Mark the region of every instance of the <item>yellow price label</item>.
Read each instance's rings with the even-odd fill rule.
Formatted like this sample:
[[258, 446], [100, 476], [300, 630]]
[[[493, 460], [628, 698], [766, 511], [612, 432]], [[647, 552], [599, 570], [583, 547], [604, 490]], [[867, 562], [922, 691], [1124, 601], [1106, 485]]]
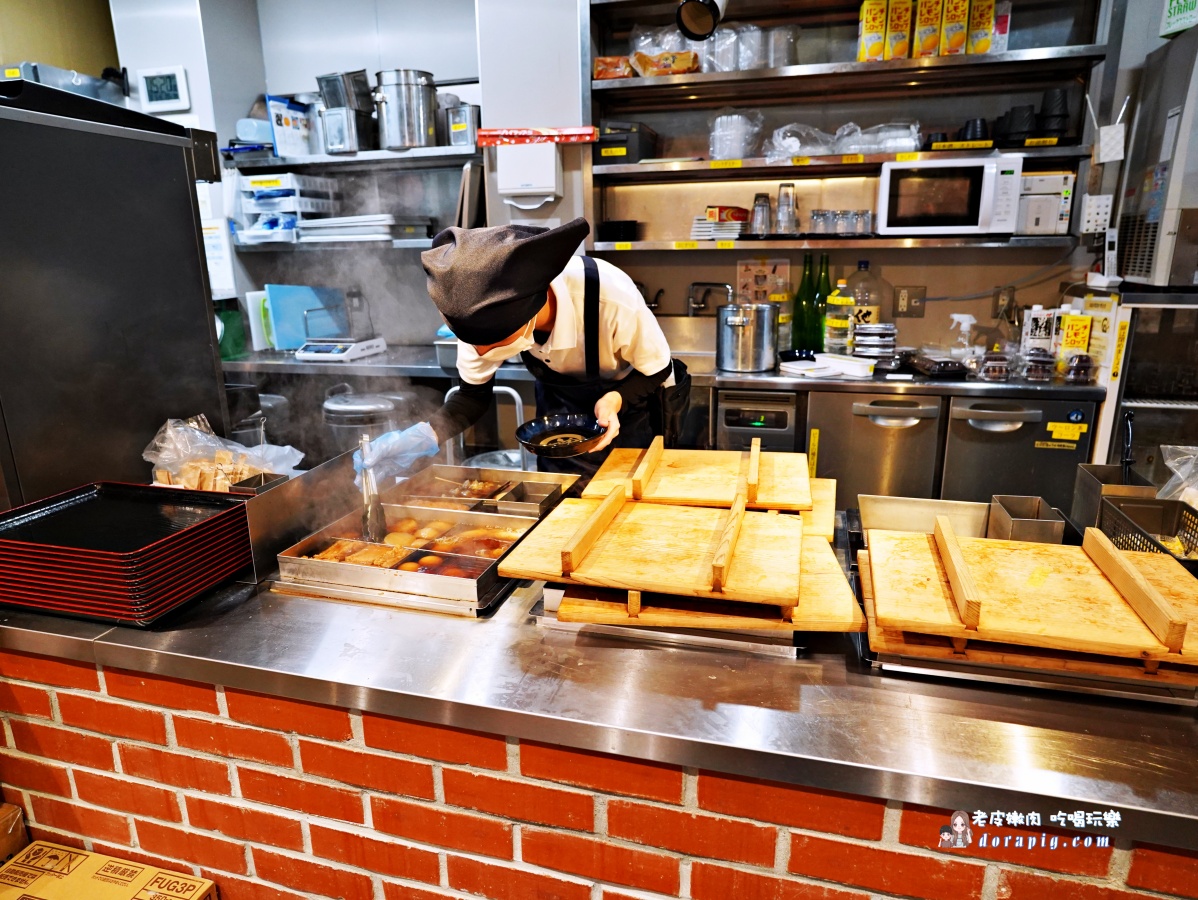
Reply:
[[742, 167], [742, 160], [738, 159], [734, 159], [732, 160], [714, 160], [710, 161], [710, 169], [734, 169]]
[[4, 76], [7, 78], [15, 78], [20, 77], [21, 73], [20, 68], [6, 68], [4, 71]]
[[716, 242], [717, 249], [724, 250], [736, 249], [736, 242], [732, 240], [721, 240]]
[[281, 178], [255, 178], [250, 181], [250, 187], [256, 189], [263, 188], [280, 187], [282, 183]]
[[616, 242], [614, 246], [616, 250], [632, 250], [632, 242], [624, 242]]
[[918, 152], [905, 152], [896, 154], [896, 161], [901, 162], [918, 160], [919, 156]]
[[1029, 147], [1056, 146], [1059, 139], [1056, 137], [1044, 137], [1040, 138], [1031, 138], [1025, 139], [1024, 146]]
[[601, 149], [601, 156], [606, 157], [619, 157], [627, 155], [627, 147], [606, 147]]
[[993, 147], [993, 141], [989, 140], [976, 140], [974, 141], [955, 141], [937, 142], [932, 145], [932, 150], [957, 150], [980, 149], [988, 149]]
[[864, 156], [861, 154], [848, 154], [842, 155], [841, 160], [842, 164], [855, 164], [864, 162]]
[[809, 435], [807, 455], [808, 459], [809, 478], [816, 478], [819, 443], [819, 429], [812, 428]]
[[1125, 350], [1129, 328], [1129, 322], [1124, 321], [1119, 324], [1112, 364], [1111, 379], [1113, 380], [1119, 377], [1121, 370], [1123, 355]]
[[676, 250], [691, 250], [698, 249], [698, 243], [695, 241], [675, 241], [672, 247]]
[[811, 164], [811, 158], [807, 156], [796, 156], [791, 158], [791, 164], [797, 166], [806, 166]]
[[1077, 449], [1077, 443], [1073, 442], [1055, 441], [1038, 441], [1034, 442], [1034, 449], [1061, 450], [1073, 451]]
[[468, 123], [452, 123], [449, 129], [453, 132], [459, 132], [467, 130], [468, 126]]

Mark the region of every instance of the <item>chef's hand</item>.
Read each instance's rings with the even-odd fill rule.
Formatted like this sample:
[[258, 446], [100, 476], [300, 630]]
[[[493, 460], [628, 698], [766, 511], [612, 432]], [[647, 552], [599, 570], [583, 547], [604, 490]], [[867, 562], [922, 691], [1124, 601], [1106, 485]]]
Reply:
[[435, 455], [440, 447], [435, 431], [428, 422], [421, 422], [403, 431], [392, 431], [372, 440], [364, 460], [361, 450], [355, 451], [353, 458], [354, 467], [358, 475], [354, 482], [360, 486], [360, 473], [365, 469], [370, 469], [374, 474], [376, 483], [381, 487], [386, 480], [407, 471], [418, 458]]
[[607, 429], [603, 439], [590, 452], [597, 452], [607, 447], [619, 434], [620, 426], [618, 414], [622, 406], [622, 396], [618, 393], [613, 391], [605, 394], [596, 402], [594, 413], [599, 425]]

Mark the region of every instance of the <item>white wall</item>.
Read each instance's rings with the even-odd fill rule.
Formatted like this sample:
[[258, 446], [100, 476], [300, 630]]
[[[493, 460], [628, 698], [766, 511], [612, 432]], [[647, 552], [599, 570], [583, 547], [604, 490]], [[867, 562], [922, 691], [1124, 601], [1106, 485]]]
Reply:
[[315, 77], [326, 73], [365, 69], [373, 85], [377, 70], [407, 68], [429, 71], [439, 80], [479, 77], [474, 0], [276, 0], [257, 0], [268, 91], [279, 95], [316, 91]]

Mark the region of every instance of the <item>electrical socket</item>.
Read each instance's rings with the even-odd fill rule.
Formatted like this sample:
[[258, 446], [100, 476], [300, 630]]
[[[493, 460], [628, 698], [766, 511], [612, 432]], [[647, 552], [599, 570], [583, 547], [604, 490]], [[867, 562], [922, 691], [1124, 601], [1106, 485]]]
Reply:
[[907, 317], [912, 318], [923, 318], [925, 313], [926, 286], [896, 286], [894, 289], [893, 318]]
[[1010, 285], [994, 289], [991, 317], [996, 320], [1005, 317], [1008, 322], [1014, 324], [1016, 320], [1015, 295], [1015, 287]]
[[1113, 209], [1114, 194], [1087, 194], [1083, 198], [1079, 221], [1079, 231], [1083, 234], [1090, 234], [1094, 233], [1103, 234], [1110, 225], [1110, 221]]

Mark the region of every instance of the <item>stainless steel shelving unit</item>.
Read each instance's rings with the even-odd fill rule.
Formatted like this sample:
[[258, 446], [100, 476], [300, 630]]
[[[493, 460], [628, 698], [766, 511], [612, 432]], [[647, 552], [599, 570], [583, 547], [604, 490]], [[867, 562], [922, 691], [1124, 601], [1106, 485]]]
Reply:
[[681, 240], [618, 242], [595, 242], [594, 251], [735, 251], [742, 254], [765, 250], [811, 250], [956, 249], [1032, 249], [1051, 248], [1072, 249], [1078, 241], [1074, 236], [1016, 236], [1006, 240], [997, 240], [992, 237], [974, 238], [894, 238], [872, 237], [848, 238], [797, 238], [793, 240], [755, 240], [701, 241]]
[[450, 146], [439, 146], [413, 149], [404, 151], [370, 150], [349, 154], [323, 154], [295, 157], [260, 157], [226, 163], [226, 168], [235, 168], [240, 171], [256, 171], [273, 169], [302, 170], [309, 168], [334, 168], [343, 172], [358, 167], [374, 171], [394, 169], [442, 168], [482, 157], [479, 150], [474, 144], [466, 147]]

